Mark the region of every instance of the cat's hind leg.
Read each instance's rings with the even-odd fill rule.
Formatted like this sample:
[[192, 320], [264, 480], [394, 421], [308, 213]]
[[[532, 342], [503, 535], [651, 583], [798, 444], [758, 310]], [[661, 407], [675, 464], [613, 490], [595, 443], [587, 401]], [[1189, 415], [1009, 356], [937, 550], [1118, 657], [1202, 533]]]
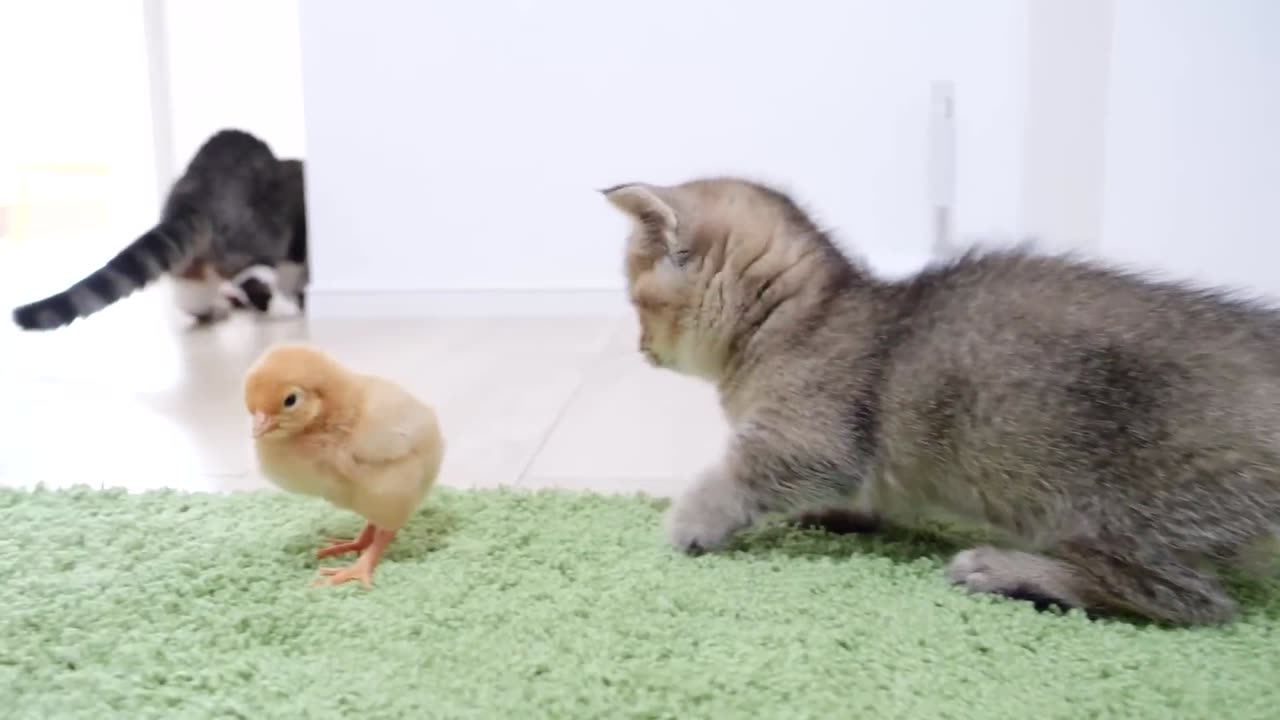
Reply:
[[1129, 613], [1172, 624], [1219, 624], [1235, 616], [1236, 605], [1214, 575], [1169, 556], [1145, 557], [1141, 563], [1129, 558], [1136, 554], [1097, 545], [1068, 543], [1053, 550], [1052, 556], [983, 546], [962, 551], [952, 559], [945, 572], [952, 582], [974, 592], [993, 593], [1016, 599], [1033, 601], [1038, 607], [1052, 606]]

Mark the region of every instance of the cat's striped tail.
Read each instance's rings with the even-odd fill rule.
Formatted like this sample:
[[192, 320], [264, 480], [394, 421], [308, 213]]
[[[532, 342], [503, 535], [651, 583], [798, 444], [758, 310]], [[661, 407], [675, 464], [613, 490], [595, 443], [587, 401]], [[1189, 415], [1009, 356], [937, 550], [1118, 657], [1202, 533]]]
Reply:
[[206, 220], [196, 212], [172, 216], [148, 231], [111, 259], [102, 267], [65, 290], [44, 299], [17, 308], [12, 312], [15, 323], [26, 330], [50, 330], [64, 326], [79, 318], [84, 318], [103, 309], [149, 284], [172, 269], [182, 260], [191, 256], [202, 236], [207, 234]]

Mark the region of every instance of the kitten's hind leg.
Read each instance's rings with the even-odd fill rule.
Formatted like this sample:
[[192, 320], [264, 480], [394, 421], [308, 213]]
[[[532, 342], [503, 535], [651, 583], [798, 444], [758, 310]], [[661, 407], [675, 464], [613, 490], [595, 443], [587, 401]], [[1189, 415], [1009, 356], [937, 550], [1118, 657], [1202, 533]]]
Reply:
[[1126, 554], [1078, 544], [1068, 544], [1054, 550], [1053, 557], [985, 546], [963, 551], [954, 557], [946, 570], [951, 581], [972, 591], [994, 593], [1017, 599], [1034, 601], [1038, 608], [1052, 605], [1137, 614], [1158, 621], [1176, 624], [1219, 624], [1235, 616], [1235, 604], [1215, 577], [1172, 558], [1153, 558], [1143, 564], [1121, 558]]
[[960, 585], [972, 592], [997, 594], [1014, 599], [1033, 602], [1040, 610], [1055, 606], [1065, 609], [1085, 606], [1085, 600], [1077, 590], [1077, 579], [1072, 567], [1054, 559], [1019, 551], [1005, 550], [989, 546], [980, 546], [956, 553], [946, 568], [946, 575], [953, 584]]

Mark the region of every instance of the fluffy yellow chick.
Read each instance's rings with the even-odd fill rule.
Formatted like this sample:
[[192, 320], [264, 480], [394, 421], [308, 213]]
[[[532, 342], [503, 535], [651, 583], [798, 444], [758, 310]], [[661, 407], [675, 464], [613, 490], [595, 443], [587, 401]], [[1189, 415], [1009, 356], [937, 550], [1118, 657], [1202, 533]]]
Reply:
[[265, 476], [285, 490], [323, 497], [337, 506], [355, 511], [368, 521], [358, 538], [338, 540], [316, 552], [319, 558], [359, 551], [358, 561], [346, 568], [321, 568], [330, 585], [359, 579], [367, 588], [383, 552], [414, 513], [436, 479], [443, 458], [444, 444], [433, 410], [390, 381], [353, 372], [319, 350], [301, 345], [280, 345], [267, 350], [247, 372], [244, 389], [245, 404], [253, 419], [253, 433], [257, 457]]

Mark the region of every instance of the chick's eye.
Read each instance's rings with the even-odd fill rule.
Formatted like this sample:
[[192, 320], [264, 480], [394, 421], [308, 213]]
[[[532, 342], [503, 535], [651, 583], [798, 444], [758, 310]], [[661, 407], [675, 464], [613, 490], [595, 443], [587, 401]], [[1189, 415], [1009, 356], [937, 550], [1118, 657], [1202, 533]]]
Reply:
[[292, 407], [297, 404], [298, 398], [297, 393], [291, 393], [287, 395], [283, 402], [283, 406], [287, 408]]

